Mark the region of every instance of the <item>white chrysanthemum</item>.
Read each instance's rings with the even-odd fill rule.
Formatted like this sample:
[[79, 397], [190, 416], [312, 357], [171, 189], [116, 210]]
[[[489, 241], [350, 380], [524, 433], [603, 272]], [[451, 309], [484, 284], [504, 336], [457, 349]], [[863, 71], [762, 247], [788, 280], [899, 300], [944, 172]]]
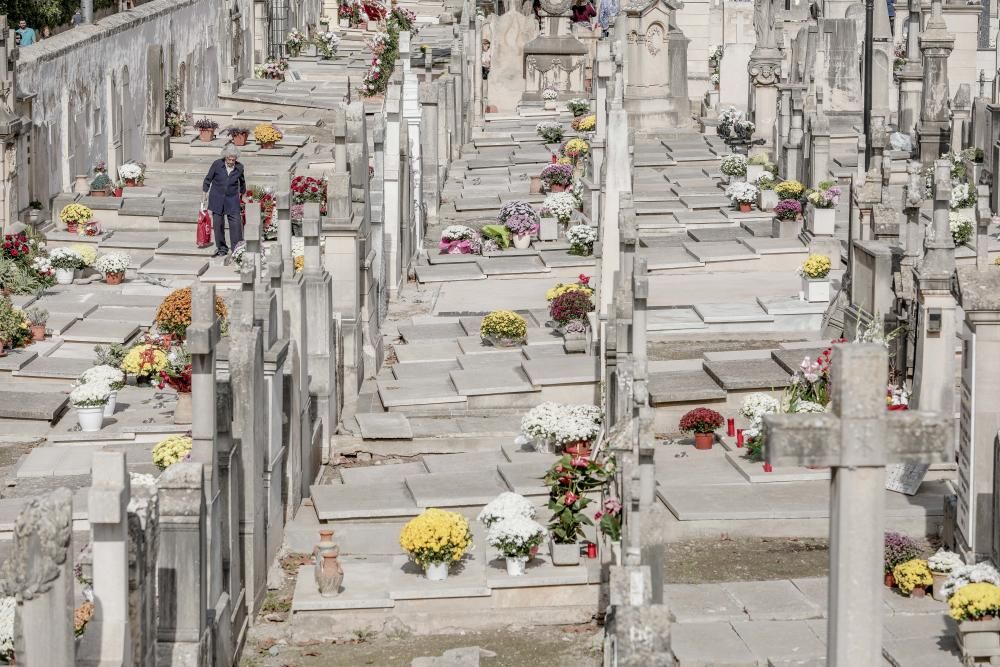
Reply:
[[122, 253], [109, 253], [98, 258], [95, 263], [95, 268], [101, 273], [106, 275], [111, 274], [124, 273], [128, 268], [130, 263], [130, 259], [129, 255]]
[[956, 569], [965, 565], [965, 563], [961, 556], [945, 549], [940, 549], [928, 559], [928, 567], [933, 571], [939, 573], [949, 573]]
[[100, 407], [106, 405], [110, 397], [111, 388], [107, 383], [101, 382], [90, 382], [78, 386], [70, 392], [69, 399], [73, 406], [79, 408]]
[[553, 215], [564, 222], [568, 222], [577, 206], [575, 197], [569, 192], [557, 192], [547, 195], [542, 205], [551, 211]]
[[954, 567], [951, 571], [942, 588], [941, 594], [946, 598], [950, 597], [959, 589], [971, 583], [989, 583], [1000, 586], [1000, 572], [989, 563], [984, 562], [973, 565], [961, 565]]
[[816, 402], [800, 400], [794, 403], [792, 412], [797, 413], [821, 413], [826, 412], [826, 407]]
[[476, 519], [489, 527], [495, 522], [515, 517], [524, 517], [532, 520], [536, 514], [536, 509], [529, 500], [518, 494], [511, 492], [503, 492], [487, 504], [479, 514]]
[[80, 375], [78, 381], [80, 385], [92, 383], [102, 383], [107, 385], [113, 390], [117, 390], [124, 386], [125, 382], [125, 375], [120, 369], [109, 365], [99, 365], [87, 369]]
[[521, 516], [515, 516], [495, 522], [490, 526], [487, 537], [488, 543], [495, 548], [505, 557], [523, 557], [528, 555], [532, 547], [541, 543], [546, 531], [542, 525], [531, 519]]
[[466, 240], [471, 239], [477, 236], [475, 230], [463, 225], [449, 225], [441, 232], [441, 239], [447, 241]]
[[780, 404], [778, 400], [768, 394], [761, 392], [756, 392], [747, 396], [744, 400], [741, 406], [740, 411], [741, 416], [747, 418], [754, 424], [759, 424], [763, 415], [777, 412]]

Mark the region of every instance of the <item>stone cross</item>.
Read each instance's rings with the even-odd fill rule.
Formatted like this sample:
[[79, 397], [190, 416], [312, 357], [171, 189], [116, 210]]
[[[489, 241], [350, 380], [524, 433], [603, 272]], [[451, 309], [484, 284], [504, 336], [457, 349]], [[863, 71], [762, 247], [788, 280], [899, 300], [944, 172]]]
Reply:
[[765, 415], [766, 461], [772, 465], [828, 466], [832, 468], [830, 498], [830, 559], [827, 664], [867, 666], [882, 664], [882, 600], [884, 492], [885, 467], [889, 462], [942, 462], [952, 460], [952, 416], [911, 411], [887, 411], [885, 398], [889, 354], [881, 344], [841, 344], [834, 346], [831, 383], [832, 413]]
[[192, 321], [187, 330], [187, 346], [192, 358], [192, 403], [205, 408], [192, 411], [192, 461], [204, 464], [206, 479], [206, 494], [213, 499], [218, 489], [218, 480], [214, 472], [217, 454], [215, 351], [215, 347], [221, 335], [221, 324], [215, 312], [215, 286], [197, 283], [192, 287]]

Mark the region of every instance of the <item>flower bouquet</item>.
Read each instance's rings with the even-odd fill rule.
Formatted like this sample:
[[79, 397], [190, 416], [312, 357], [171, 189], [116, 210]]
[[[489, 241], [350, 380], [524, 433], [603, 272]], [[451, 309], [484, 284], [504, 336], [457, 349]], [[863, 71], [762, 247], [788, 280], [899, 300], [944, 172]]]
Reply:
[[562, 141], [563, 135], [563, 129], [560, 123], [551, 121], [546, 121], [536, 124], [536, 131], [543, 139], [545, 143], [552, 144]]
[[340, 37], [335, 33], [331, 31], [325, 31], [317, 34], [314, 41], [318, 53], [322, 59], [331, 59], [335, 54], [339, 45]]
[[480, 512], [477, 517], [478, 521], [489, 527], [500, 521], [518, 517], [533, 519], [536, 515], [536, 510], [533, 504], [523, 496], [512, 492], [503, 492], [487, 504]]
[[190, 436], [180, 435], [174, 435], [164, 439], [155, 445], [152, 451], [152, 459], [154, 464], [162, 470], [176, 463], [189, 459], [193, 446], [193, 440]]
[[124, 278], [125, 273], [130, 263], [130, 259], [129, 255], [122, 253], [109, 253], [98, 258], [95, 263], [95, 268], [105, 276], [105, 280], [109, 285], [120, 284]]
[[731, 154], [723, 157], [720, 166], [720, 171], [725, 175], [738, 178], [746, 176], [746, 170], [748, 161], [745, 155]]
[[976, 204], [977, 196], [976, 189], [966, 182], [954, 184], [951, 191], [950, 208], [954, 210], [974, 208]]
[[594, 518], [597, 521], [602, 533], [608, 537], [612, 541], [621, 541], [621, 517], [622, 505], [616, 498], [606, 498], [602, 504], [602, 509], [595, 513]]
[[505, 558], [508, 575], [513, 576], [520, 576], [524, 574], [527, 560], [542, 542], [546, 532], [544, 527], [532, 519], [524, 516], [515, 515], [495, 522], [489, 528], [487, 538], [488, 543], [493, 547]]
[[262, 148], [273, 148], [276, 143], [283, 138], [283, 134], [276, 128], [272, 124], [264, 123], [255, 127], [253, 132], [255, 141], [260, 144]]
[[737, 206], [741, 212], [749, 212], [757, 201], [759, 195], [759, 191], [756, 186], [746, 182], [733, 182], [726, 188], [726, 194], [730, 199], [734, 206]]
[[955, 246], [959, 246], [971, 240], [973, 233], [973, 226], [972, 221], [962, 214], [955, 211], [949, 211], [949, 227], [953, 241]]
[[838, 205], [841, 194], [841, 189], [832, 181], [826, 181], [818, 185], [816, 190], [810, 191], [807, 196], [807, 201], [815, 207], [821, 209], [830, 209], [834, 208]]
[[775, 398], [763, 392], [756, 392], [746, 396], [738, 413], [750, 421], [750, 427], [744, 430], [745, 441], [748, 457], [753, 461], [758, 461], [762, 459], [764, 443], [763, 418], [766, 414], [772, 414], [780, 412], [780, 402]]
[[589, 100], [579, 98], [575, 98], [566, 102], [566, 108], [572, 113], [574, 117], [580, 117], [587, 113], [590, 109], [590, 104]]
[[679, 430], [686, 432], [693, 432], [695, 436], [695, 448], [705, 450], [710, 449], [714, 443], [714, 431], [722, 426], [726, 422], [720, 413], [707, 408], [697, 408], [686, 413], [679, 422]]
[[472, 545], [472, 538], [467, 520], [460, 514], [435, 508], [429, 508], [404, 526], [400, 535], [400, 545], [409, 555], [410, 559], [418, 565], [424, 567], [427, 578], [431, 580], [443, 580], [447, 578], [450, 563], [459, 561]]
[[287, 62], [283, 59], [276, 60], [270, 57], [267, 61], [254, 67], [254, 74], [256, 78], [276, 80], [284, 80], [284, 73], [288, 68]]
[[482, 319], [480, 330], [481, 341], [500, 347], [513, 347], [524, 343], [527, 335], [527, 324], [525, 318], [515, 312], [506, 310], [498, 310], [490, 313]]
[[577, 201], [573, 194], [568, 192], [555, 192], [546, 196], [543, 202], [543, 206], [555, 217], [563, 224], [568, 224], [574, 211], [577, 210]]
[[285, 42], [285, 46], [291, 57], [298, 57], [301, 53], [308, 41], [307, 37], [301, 32], [297, 28], [293, 28], [288, 34]]
[[572, 166], [567, 164], [551, 164], [542, 169], [540, 177], [545, 186], [552, 192], [560, 192], [565, 190], [568, 186], [572, 184], [574, 170]]
[[442, 231], [439, 243], [439, 250], [441, 254], [477, 254], [480, 249], [479, 236], [477, 232], [471, 228], [463, 225], [449, 225]]
[[340, 3], [338, 11], [338, 16], [341, 26], [351, 28], [357, 27], [363, 21], [363, 15], [360, 3], [355, 1], [349, 1]]

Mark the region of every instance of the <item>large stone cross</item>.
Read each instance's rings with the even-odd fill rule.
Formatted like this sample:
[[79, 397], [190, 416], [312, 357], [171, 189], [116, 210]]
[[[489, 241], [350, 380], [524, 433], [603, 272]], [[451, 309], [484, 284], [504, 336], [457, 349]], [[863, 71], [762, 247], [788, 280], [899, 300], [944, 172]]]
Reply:
[[830, 561], [827, 665], [881, 665], [884, 488], [886, 464], [900, 462], [945, 462], [953, 459], [952, 420], [949, 415], [912, 411], [887, 411], [888, 351], [880, 344], [841, 344], [834, 346], [831, 383], [832, 413], [767, 415], [764, 419], [766, 460], [773, 465], [831, 466], [830, 519]]
[[192, 435], [193, 443], [191, 455], [192, 460], [203, 464], [206, 477], [212, 484], [205, 489], [214, 493], [219, 481], [214, 473], [217, 454], [215, 347], [221, 336], [221, 323], [215, 311], [215, 286], [197, 282], [192, 288], [192, 320], [186, 332], [186, 343], [192, 358], [192, 401], [194, 405], [192, 420]]

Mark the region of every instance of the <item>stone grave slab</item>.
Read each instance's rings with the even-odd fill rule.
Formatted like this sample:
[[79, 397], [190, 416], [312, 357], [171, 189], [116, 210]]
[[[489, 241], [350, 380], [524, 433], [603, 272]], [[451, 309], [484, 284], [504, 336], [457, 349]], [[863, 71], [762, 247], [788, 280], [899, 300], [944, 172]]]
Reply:
[[822, 315], [828, 307], [828, 303], [824, 302], [808, 302], [797, 298], [783, 297], [758, 297], [757, 301], [760, 306], [767, 314], [775, 316], [782, 315]]
[[655, 308], [647, 310], [647, 332], [660, 332], [707, 329], [707, 325], [704, 322], [692, 308]]
[[361, 413], [355, 414], [363, 439], [411, 439], [413, 434], [406, 416], [399, 413]]
[[416, 461], [412, 462], [342, 468], [338, 471], [345, 485], [365, 485], [378, 483], [399, 482], [404, 482], [409, 475], [427, 474], [427, 470], [423, 463]]
[[712, 242], [687, 243], [683, 247], [700, 262], [717, 262], [759, 259], [759, 256], [754, 253], [746, 246], [738, 241], [720, 241]]
[[393, 559], [389, 582], [390, 597], [394, 600], [408, 600], [476, 597], [487, 597], [492, 593], [486, 584], [485, 555], [481, 550], [466, 554], [459, 563], [452, 563], [449, 577], [443, 581], [430, 581], [424, 575], [423, 569], [414, 563], [406, 556], [398, 556]]
[[380, 380], [376, 382], [380, 399], [383, 405], [387, 408], [418, 405], [428, 405], [446, 403], [466, 403], [465, 397], [458, 394], [449, 377], [441, 378], [420, 378], [388, 381]]
[[761, 323], [772, 322], [774, 318], [766, 313], [755, 303], [711, 303], [707, 304], [695, 304], [694, 309], [706, 324], [737, 323]]
[[0, 373], [20, 370], [23, 367], [38, 356], [38, 352], [25, 348], [9, 350], [4, 357], [0, 357]]
[[490, 345], [482, 340], [480, 336], [477, 334], [473, 335], [460, 337], [455, 340], [460, 347], [463, 355], [468, 357], [475, 356], [491, 356], [514, 351], [520, 350], [521, 346], [516, 346], [512, 348], [508, 348]]
[[50, 446], [38, 447], [30, 451], [18, 467], [17, 478], [62, 477], [90, 475], [92, 468], [93, 454], [102, 448], [102, 445], [89, 445], [76, 444], [69, 446]]
[[67, 409], [68, 399], [68, 394], [63, 392], [39, 392], [22, 390], [15, 384], [3, 383], [0, 387], [0, 418], [7, 419], [35, 420], [49, 422], [53, 422]]
[[770, 472], [764, 470], [762, 463], [751, 461], [746, 454], [746, 450], [737, 447], [734, 439], [731, 445], [724, 441], [724, 446], [732, 450], [726, 452], [726, 459], [749, 483], [770, 483], [799, 482], [830, 479], [830, 469], [815, 469], [793, 466], [784, 466], [772, 467]]
[[345, 570], [345, 577], [339, 594], [334, 597], [320, 596], [315, 578], [315, 569], [312, 565], [299, 567], [292, 602], [292, 612], [333, 610], [390, 608], [394, 606], [394, 602], [389, 596], [388, 584], [392, 567], [391, 562], [380, 562], [341, 556], [340, 560]]
[[111, 305], [101, 305], [94, 312], [87, 316], [85, 321], [106, 320], [134, 323], [141, 327], [149, 326], [154, 320], [158, 306], [147, 306], [143, 307], [127, 306], [120, 307]]
[[563, 357], [555, 356], [526, 360], [522, 365], [531, 383], [537, 386], [582, 383], [596, 382], [600, 379], [599, 358], [582, 355], [574, 355]]
[[[470, 254], [443, 254], [430, 251], [427, 256], [427, 262], [431, 265], [443, 265], [469, 263], [475, 263], [480, 257]], [[419, 267], [424, 265], [416, 265]]]
[[693, 225], [713, 225], [718, 226], [728, 222], [727, 218], [722, 214], [718, 207], [714, 207], [708, 210], [695, 210], [675, 211], [673, 215], [678, 224], [686, 227]]
[[99, 249], [119, 249], [123, 250], [136, 249], [154, 249], [158, 248], [168, 241], [168, 237], [158, 232], [152, 231], [146, 232], [126, 231], [116, 230], [110, 237], [101, 241], [99, 245]]
[[381, 482], [358, 486], [341, 484], [323, 485], [311, 485], [310, 490], [317, 517], [320, 521], [377, 518], [375, 517], [415, 516], [422, 511], [415, 503], [404, 482]]
[[416, 503], [422, 507], [455, 507], [484, 505], [501, 493], [509, 490], [495, 469], [475, 472], [453, 472], [431, 473], [423, 475], [414, 475], [407, 477], [406, 484]]
[[822, 617], [822, 609], [810, 601], [788, 580], [769, 581], [727, 582], [722, 585], [743, 607], [750, 617], [751, 621], [771, 621], [802, 620]]
[[741, 241], [745, 246], [753, 252], [759, 255], [794, 254], [808, 255], [808, 249], [803, 243], [796, 238], [783, 238], [753, 237], [751, 238], [742, 238]]
[[695, 257], [683, 247], [671, 246], [661, 246], [663, 247], [647, 248], [641, 249], [639, 254], [647, 258], [647, 266], [650, 271], [692, 268], [700, 268], [705, 264]]
[[[791, 580], [794, 586], [811, 602], [823, 611], [825, 616], [828, 607], [828, 589], [829, 583], [827, 577], [805, 577]], [[824, 634], [821, 638], [826, 638]]]
[[681, 623], [671, 626], [671, 647], [677, 667], [710, 667], [724, 664], [728, 667], [756, 667], [758, 663], [755, 657], [729, 623]]
[[453, 370], [458, 370], [462, 367], [456, 360], [446, 360], [444, 361], [428, 361], [406, 362], [397, 363], [391, 366], [392, 375], [397, 379], [402, 380], [431, 377], [445, 377]]
[[585, 585], [594, 581], [588, 569], [588, 562], [585, 558], [580, 564], [573, 566], [556, 566], [551, 563], [550, 557], [546, 554], [539, 554], [527, 561], [524, 575], [517, 577], [512, 577], [507, 574], [505, 560], [500, 558], [495, 558], [486, 563], [486, 583], [491, 589], [498, 588], [515, 588], [547, 586]]
[[542, 478], [547, 470], [551, 465], [551, 455], [544, 455], [547, 461], [544, 465], [535, 460], [521, 461], [522, 456], [518, 455], [513, 462], [501, 463], [498, 467], [499, 473], [505, 484], [514, 492], [524, 496], [546, 496], [549, 492], [548, 487], [543, 484]]
[[726, 393], [712, 377], [702, 370], [684, 371], [653, 372], [649, 374], [648, 390], [653, 405], [676, 402], [718, 400], [726, 398]]
[[[747, 484], [729, 484], [714, 486], [686, 486], [680, 485], [658, 486], [657, 494], [679, 521], [728, 520], [768, 519], [773, 518], [771, 500], [762, 492], [774, 487], [770, 485], [765, 489]], [[688, 447], [689, 456], [702, 453]]]
[[469, 263], [423, 266], [415, 266], [415, 272], [419, 282], [439, 282], [473, 280], [481, 280], [487, 277], [479, 267], [478, 262]]
[[702, 242], [712, 242], [737, 241], [746, 238], [750, 236], [748, 232], [742, 228], [729, 226], [719, 228], [705, 227], [689, 230], [686, 234], [695, 241]]
[[[930, 613], [916, 613], [914, 609], [909, 613], [899, 613], [888, 616], [883, 619], [883, 625], [886, 635], [895, 639], [916, 639], [924, 637], [942, 637], [957, 634], [957, 622], [945, 613], [941, 613], [946, 609], [943, 603], [937, 603], [936, 609]], [[900, 598], [904, 602], [920, 603], [921, 599], [909, 598]]]
[[88, 342], [78, 342], [58, 341], [58, 345], [54, 345], [45, 355], [49, 358], [56, 359], [62, 359], [66, 358], [75, 359], [90, 359], [94, 355], [93, 351], [94, 345]]
[[825, 659], [826, 647], [812, 631], [809, 625], [803, 620], [781, 621], [735, 622], [731, 625], [751, 651], [762, 660], [773, 658], [785, 660], [792, 659]]
[[457, 211], [473, 211], [497, 209], [501, 205], [500, 198], [496, 195], [488, 197], [462, 197], [455, 200], [454, 204]]
[[521, 257], [496, 257], [488, 259], [481, 259], [477, 261], [480, 270], [488, 276], [501, 275], [510, 275], [540, 273], [545, 273], [551, 270], [536, 256], [523, 256]]
[[883, 638], [882, 648], [883, 656], [889, 664], [895, 667], [959, 667], [964, 664], [954, 635], [911, 638], [903, 640]]
[[456, 358], [459, 369], [449, 369], [453, 370], [474, 371], [493, 368], [520, 368], [525, 356], [521, 351], [528, 348], [516, 348], [514, 349], [499, 349], [495, 352], [488, 354], [463, 354]]
[[[186, 256], [211, 258], [214, 254], [216, 250], [215, 244], [200, 248], [187, 240], [173, 239], [167, 241], [164, 245], [157, 249], [157, 255], [179, 255]], [[230, 267], [230, 271], [238, 275], [236, 267]]]
[[407, 343], [443, 339], [452, 339], [465, 335], [465, 332], [461, 325], [456, 323], [443, 323], [439, 324], [424, 324], [420, 325], [402, 324], [398, 325], [398, 331], [402, 337]]
[[75, 318], [81, 318], [85, 317], [95, 310], [99, 305], [93, 293], [83, 294], [72, 292], [65, 292], [54, 295], [46, 295], [32, 305], [49, 311], [50, 317], [56, 314], [69, 315]]
[[593, 267], [595, 260], [593, 256], [583, 256], [571, 255], [563, 250], [547, 250], [539, 253], [542, 261], [549, 268], [580, 267]]
[[666, 584], [664, 588], [664, 598], [667, 602], [674, 621], [678, 623], [699, 623], [745, 621], [749, 618], [737, 600], [719, 584]]
[[38, 357], [17, 371], [12, 372], [12, 375], [23, 377], [33, 377], [55, 379], [75, 380], [82, 372], [93, 365], [93, 359]]
[[209, 263], [202, 259], [171, 256], [169, 257], [157, 257], [137, 271], [141, 275], [185, 275], [198, 276], [208, 268]]
[[705, 361], [703, 365], [706, 372], [724, 388], [729, 391], [751, 389], [782, 389], [790, 384], [791, 376], [771, 358], [722, 361]]
[[681, 440], [669, 440], [659, 444], [654, 454], [655, 478], [660, 487], [684, 486], [689, 488], [693, 485], [737, 485], [744, 486], [745, 482], [726, 459], [724, 451], [719, 446], [704, 452], [699, 451], [697, 456], [690, 455], [690, 446], [685, 438]]
[[529, 392], [535, 390], [527, 379], [522, 368], [502, 368], [480, 368], [473, 370], [465, 370], [453, 371], [449, 374], [460, 396], [471, 396], [516, 393]]
[[750, 219], [752, 220], [745, 220], [740, 222], [740, 226], [750, 234], [755, 237], [771, 237], [773, 232], [772, 220], [763, 220], [765, 221]]
[[135, 322], [116, 320], [98, 319], [92, 320], [88, 318], [73, 324], [63, 335], [64, 340], [68, 342], [97, 343], [123, 343], [132, 338], [138, 331], [139, 327]]
[[452, 361], [463, 352], [458, 343], [451, 340], [434, 340], [436, 341], [417, 342], [394, 346], [397, 358], [401, 362]]
[[46, 325], [46, 329], [47, 333], [53, 336], [59, 336], [79, 319], [75, 315], [59, 313], [51, 313]]
[[496, 470], [498, 465], [508, 462], [501, 449], [478, 452], [463, 452], [452, 454], [425, 454], [422, 458], [428, 472], [433, 473], [446, 473], [479, 471], [480, 472], [491, 472]]

